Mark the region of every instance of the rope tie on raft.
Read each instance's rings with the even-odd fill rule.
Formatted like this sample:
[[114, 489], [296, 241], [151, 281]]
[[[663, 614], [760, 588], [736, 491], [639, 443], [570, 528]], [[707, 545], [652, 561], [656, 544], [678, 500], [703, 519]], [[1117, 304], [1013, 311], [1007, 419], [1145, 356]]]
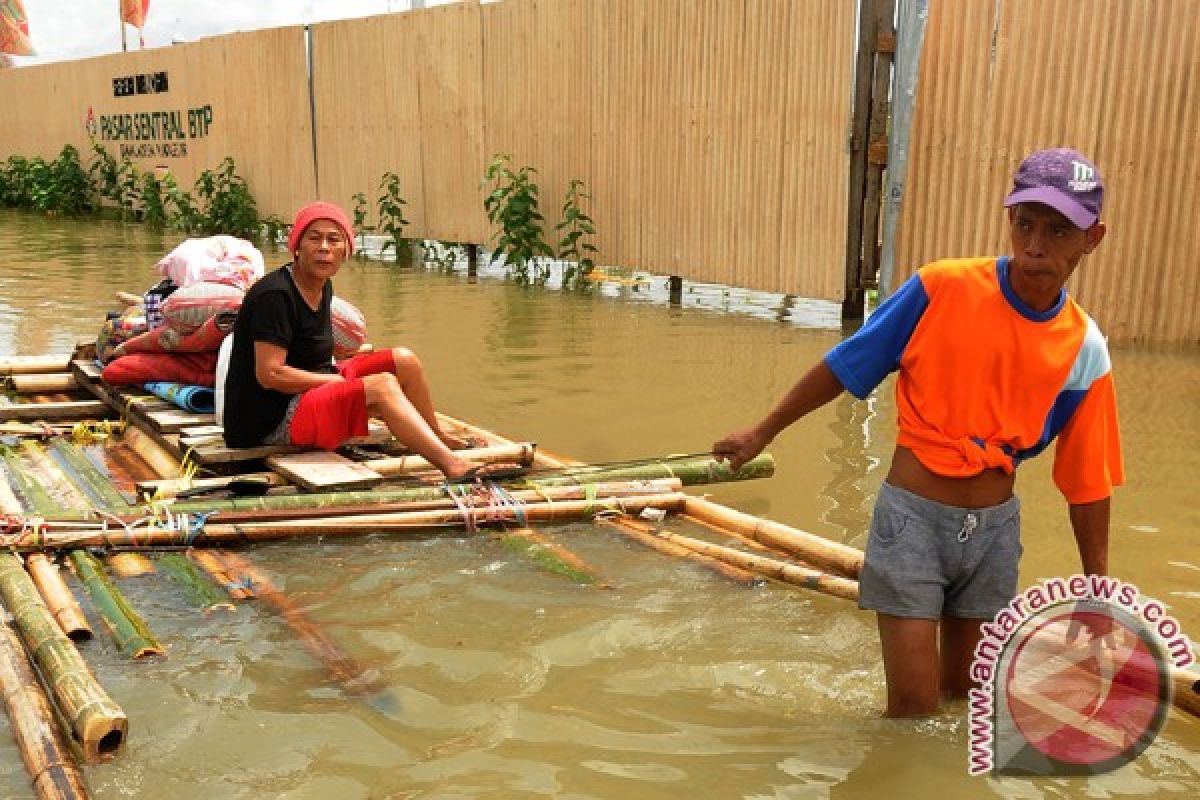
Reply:
[[[121, 533], [132, 546], [148, 546], [153, 543], [150, 534], [156, 531], [179, 532], [183, 534], [182, 544], [192, 546], [203, 530], [210, 513], [172, 513], [159, 506], [151, 506], [147, 515], [128, 523], [107, 511], [92, 509], [101, 518], [95, 522], [75, 521], [49, 521], [40, 516], [8, 513], [0, 516], [0, 547], [41, 547], [51, 545], [57, 547], [69, 547], [75, 542], [91, 539], [97, 536], [107, 537], [111, 533]], [[64, 535], [48, 543], [45, 536], [56, 529], [63, 529]]]
[[446, 484], [444, 488], [461, 516], [464, 528], [471, 534], [478, 532], [480, 524], [502, 524], [508, 520], [510, 515], [520, 527], [527, 527], [527, 516], [525, 504], [505, 489], [495, 482], [486, 481], [474, 486], [461, 486]]

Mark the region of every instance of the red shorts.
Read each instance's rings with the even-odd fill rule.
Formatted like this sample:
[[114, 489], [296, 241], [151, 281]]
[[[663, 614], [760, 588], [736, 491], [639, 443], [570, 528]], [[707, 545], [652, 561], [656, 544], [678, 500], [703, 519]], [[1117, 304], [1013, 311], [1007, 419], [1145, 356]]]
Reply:
[[291, 444], [333, 450], [351, 438], [364, 436], [368, 431], [368, 417], [362, 376], [395, 372], [396, 365], [390, 348], [353, 357], [338, 364], [337, 369], [345, 381], [327, 384], [304, 392], [300, 397], [288, 430]]

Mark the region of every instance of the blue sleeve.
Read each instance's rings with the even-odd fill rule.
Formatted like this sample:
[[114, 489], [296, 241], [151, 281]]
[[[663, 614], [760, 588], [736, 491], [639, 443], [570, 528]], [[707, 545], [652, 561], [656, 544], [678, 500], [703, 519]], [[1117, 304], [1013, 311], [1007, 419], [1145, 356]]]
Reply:
[[891, 372], [898, 368], [900, 359], [915, 328], [929, 303], [928, 295], [919, 275], [913, 275], [872, 314], [857, 332], [834, 347], [825, 357], [825, 361], [845, 388], [858, 398], [863, 399]]

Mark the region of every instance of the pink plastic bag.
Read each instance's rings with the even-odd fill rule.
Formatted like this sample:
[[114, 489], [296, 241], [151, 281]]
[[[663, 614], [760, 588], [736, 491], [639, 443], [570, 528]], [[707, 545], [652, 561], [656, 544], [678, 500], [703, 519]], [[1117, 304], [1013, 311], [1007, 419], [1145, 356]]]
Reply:
[[246, 290], [266, 272], [262, 253], [249, 242], [232, 236], [219, 235], [206, 238], [185, 240], [157, 263], [156, 268], [160, 274], [171, 279], [176, 285], [182, 288], [203, 282], [220, 283]]

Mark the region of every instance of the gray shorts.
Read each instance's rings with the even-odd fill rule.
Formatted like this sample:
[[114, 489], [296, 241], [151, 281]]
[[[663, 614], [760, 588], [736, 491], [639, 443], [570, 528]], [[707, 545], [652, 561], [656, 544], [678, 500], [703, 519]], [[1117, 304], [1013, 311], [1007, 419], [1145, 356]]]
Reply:
[[970, 619], [989, 619], [1010, 602], [1016, 593], [1019, 559], [1023, 549], [1020, 542], [1019, 501], [1015, 496], [999, 505], [975, 509], [943, 505], [884, 482], [876, 503], [860, 579], [860, 607], [899, 617], [933, 619], [948, 616]]

